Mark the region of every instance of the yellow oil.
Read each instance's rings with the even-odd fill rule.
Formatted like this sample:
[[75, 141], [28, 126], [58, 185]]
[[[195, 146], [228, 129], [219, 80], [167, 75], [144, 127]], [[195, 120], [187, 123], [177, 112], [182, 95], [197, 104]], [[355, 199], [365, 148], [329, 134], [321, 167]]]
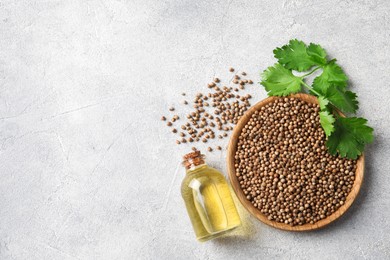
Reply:
[[182, 183], [182, 195], [197, 238], [200, 241], [206, 241], [221, 235], [228, 231], [233, 229], [241, 224], [240, 218], [231, 195], [228, 184], [222, 174], [218, 171], [204, 164], [193, 169], [187, 170], [187, 174]]

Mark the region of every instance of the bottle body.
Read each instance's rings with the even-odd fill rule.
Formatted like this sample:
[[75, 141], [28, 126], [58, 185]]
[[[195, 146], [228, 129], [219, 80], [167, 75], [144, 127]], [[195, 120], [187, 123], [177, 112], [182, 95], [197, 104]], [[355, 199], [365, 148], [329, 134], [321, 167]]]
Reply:
[[197, 238], [200, 241], [206, 241], [221, 235], [228, 231], [233, 229], [241, 224], [240, 218], [237, 211], [227, 183], [223, 175], [218, 171], [204, 164], [191, 169], [187, 170], [187, 174], [182, 183], [182, 195]]

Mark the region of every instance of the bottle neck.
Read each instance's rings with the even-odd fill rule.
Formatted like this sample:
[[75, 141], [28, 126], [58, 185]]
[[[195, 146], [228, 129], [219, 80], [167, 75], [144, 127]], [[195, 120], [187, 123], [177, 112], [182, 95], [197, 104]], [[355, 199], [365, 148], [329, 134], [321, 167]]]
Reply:
[[192, 165], [191, 167], [187, 168], [186, 169], [186, 174], [192, 173], [197, 171], [202, 168], [207, 167], [207, 164], [205, 163], [202, 164], [194, 166], [196, 165]]

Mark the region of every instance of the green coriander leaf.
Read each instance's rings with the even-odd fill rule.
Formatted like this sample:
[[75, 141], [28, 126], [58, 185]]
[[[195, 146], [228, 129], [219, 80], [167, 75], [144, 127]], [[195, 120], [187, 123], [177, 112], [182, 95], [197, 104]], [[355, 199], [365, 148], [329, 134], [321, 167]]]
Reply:
[[335, 85], [343, 88], [344, 89], [346, 87], [348, 78], [347, 77], [343, 71], [340, 66], [339, 66], [335, 63], [335, 59], [328, 64], [324, 66], [323, 65], [323, 70], [322, 74], [314, 79], [313, 84], [313, 89], [317, 91], [318, 92], [326, 92], [328, 88], [332, 85]]
[[[326, 51], [319, 45], [311, 43], [308, 47], [304, 42], [295, 39], [291, 39], [288, 44], [274, 50], [274, 56], [278, 59], [278, 63], [263, 72], [261, 84], [265, 87], [269, 96], [283, 96], [300, 92], [303, 85], [308, 88], [310, 93], [317, 96], [319, 105], [321, 110], [319, 115], [321, 125], [327, 137], [327, 145], [329, 153], [355, 159], [361, 154], [366, 144], [372, 142], [373, 138], [373, 129], [366, 125], [367, 120], [360, 118], [345, 118], [338, 116], [337, 111], [341, 111], [345, 113], [355, 113], [358, 108], [358, 103], [356, 94], [346, 90], [348, 78], [340, 66], [336, 63], [336, 59], [332, 60], [328, 62]], [[315, 78], [311, 87], [304, 82], [303, 78], [322, 68], [322, 74]], [[292, 73], [292, 69], [300, 72], [308, 70], [315, 65], [317, 67], [299, 78]]]
[[265, 88], [270, 96], [285, 96], [290, 94], [299, 92], [301, 89], [301, 79], [293, 75], [291, 71], [285, 68], [281, 64], [277, 63], [275, 65], [267, 68], [261, 75], [262, 79], [261, 83]]
[[288, 45], [285, 45], [280, 48], [276, 48], [273, 52], [275, 57], [279, 60], [279, 63], [283, 64], [287, 69], [291, 69], [299, 71], [303, 71], [307, 70], [315, 64], [315, 63], [311, 58], [307, 52], [307, 48], [304, 42], [294, 39], [290, 40]]
[[336, 121], [335, 120], [332, 114], [331, 114], [327, 111], [321, 111], [319, 114], [320, 118], [320, 122], [323, 129], [326, 135], [327, 136], [329, 137], [334, 130], [334, 125], [332, 124]]
[[328, 62], [327, 61], [326, 57], [327, 55], [325, 51], [321, 46], [316, 44], [310, 43], [310, 44], [307, 49], [307, 53], [316, 64], [320, 65], [324, 65]]
[[322, 96], [319, 96], [318, 99], [319, 105], [321, 110], [323, 111], [327, 109], [327, 105], [329, 104], [329, 100]]
[[367, 121], [366, 119], [354, 117], [348, 118], [338, 117], [335, 123], [335, 131], [329, 136], [326, 144], [330, 153], [334, 155], [339, 153], [341, 157], [347, 157], [351, 159], [355, 159], [361, 154], [364, 149], [364, 147], [367, 143], [371, 143], [373, 140], [373, 129], [366, 125]]
[[348, 113], [354, 113], [357, 111], [358, 107], [357, 95], [354, 93], [350, 91], [344, 91], [339, 87], [335, 86], [331, 86], [333, 87], [328, 88], [327, 92], [324, 95], [329, 101], [332, 104], [337, 108], [343, 112]]

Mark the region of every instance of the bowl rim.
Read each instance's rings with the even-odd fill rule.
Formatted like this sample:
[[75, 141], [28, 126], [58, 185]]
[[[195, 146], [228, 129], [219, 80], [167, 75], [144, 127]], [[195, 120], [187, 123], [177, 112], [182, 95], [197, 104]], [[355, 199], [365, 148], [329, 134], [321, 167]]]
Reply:
[[[250, 118], [253, 113], [262, 107], [280, 98], [286, 98], [282, 97], [271, 96], [258, 102], [248, 110], [245, 113], [240, 119], [234, 128], [229, 142], [227, 154], [227, 166], [229, 179], [235, 193], [241, 203], [248, 212], [262, 222], [268, 225], [282, 230], [293, 231], [306, 231], [315, 230], [326, 226], [342, 216], [350, 207], [356, 198], [360, 190], [364, 176], [365, 159], [363, 152], [357, 160], [357, 168], [356, 168], [354, 184], [343, 205], [340, 207], [333, 213], [327, 217], [312, 224], [308, 223], [303, 225], [291, 226], [288, 224], [278, 222], [270, 220], [248, 201], [242, 190], [236, 177], [234, 163], [235, 165], [234, 159], [236, 151], [236, 147], [238, 142], [238, 137], [241, 133], [241, 131]], [[286, 97], [292, 98], [291, 97], [300, 99], [309, 103], [319, 104], [318, 103], [317, 97], [307, 94], [299, 93], [301, 94], [294, 94]]]

